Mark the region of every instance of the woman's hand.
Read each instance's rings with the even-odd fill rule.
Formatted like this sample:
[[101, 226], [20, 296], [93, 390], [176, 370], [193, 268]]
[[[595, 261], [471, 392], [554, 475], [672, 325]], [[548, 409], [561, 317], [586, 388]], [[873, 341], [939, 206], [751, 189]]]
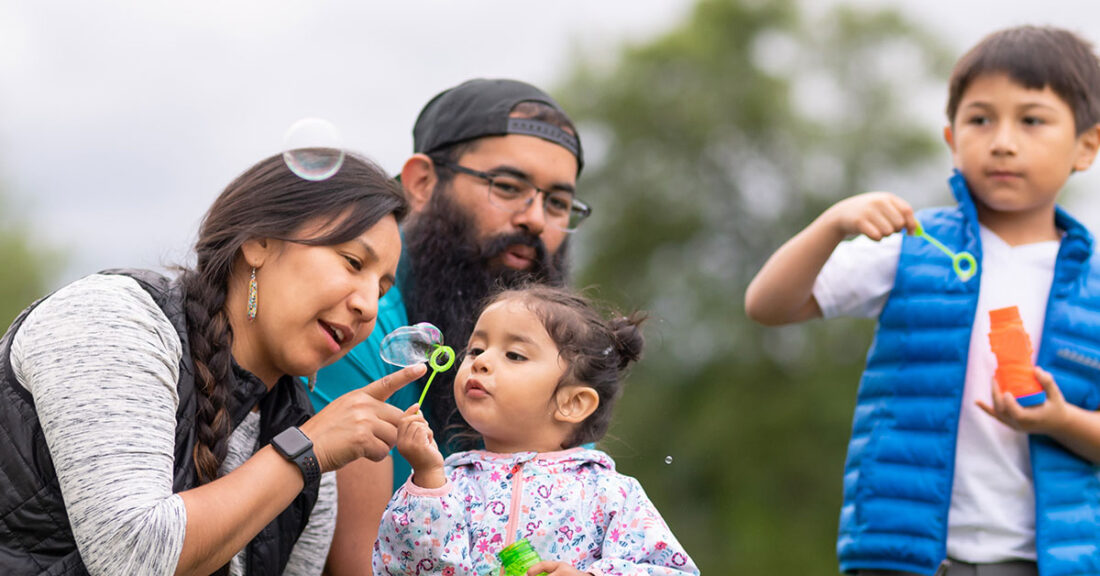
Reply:
[[419, 410], [419, 404], [414, 404], [404, 414], [398, 426], [397, 448], [414, 469], [413, 483], [424, 488], [439, 488], [447, 482], [443, 469], [444, 459], [434, 439], [434, 435], [429, 425]]
[[426, 365], [418, 364], [391, 374], [360, 389], [349, 392], [336, 399], [299, 428], [314, 442], [314, 450], [323, 471], [337, 470], [354, 459], [365, 457], [375, 461], [381, 461], [394, 445], [397, 437], [397, 427], [403, 415], [402, 410], [386, 403], [387, 399], [399, 389], [423, 376], [427, 370]]

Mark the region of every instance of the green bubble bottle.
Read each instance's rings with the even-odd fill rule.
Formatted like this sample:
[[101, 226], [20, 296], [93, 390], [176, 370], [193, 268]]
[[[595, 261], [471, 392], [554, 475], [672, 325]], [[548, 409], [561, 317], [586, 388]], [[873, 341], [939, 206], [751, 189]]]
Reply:
[[[534, 549], [529, 541], [525, 538], [517, 541], [501, 550], [497, 555], [505, 571], [505, 576], [526, 576], [528, 570], [542, 560], [539, 555]], [[545, 572], [540, 574], [545, 576]]]

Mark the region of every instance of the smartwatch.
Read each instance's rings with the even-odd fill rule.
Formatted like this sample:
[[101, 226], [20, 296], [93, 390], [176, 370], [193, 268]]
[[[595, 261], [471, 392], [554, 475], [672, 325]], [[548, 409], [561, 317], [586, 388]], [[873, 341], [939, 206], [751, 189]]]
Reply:
[[306, 488], [320, 481], [321, 473], [320, 466], [313, 449], [313, 442], [297, 427], [290, 427], [277, 435], [272, 439], [271, 444], [277, 452], [289, 461], [293, 462], [301, 470]]

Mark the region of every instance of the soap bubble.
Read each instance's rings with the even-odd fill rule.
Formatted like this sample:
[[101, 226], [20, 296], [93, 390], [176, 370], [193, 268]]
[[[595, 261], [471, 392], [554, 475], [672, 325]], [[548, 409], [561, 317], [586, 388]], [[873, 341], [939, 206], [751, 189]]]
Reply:
[[671, 464], [673, 461], [673, 457], [670, 455], [669, 455], [665, 457], [664, 462], [667, 464]]
[[388, 363], [403, 367], [419, 364], [428, 361], [430, 356], [435, 349], [443, 344], [443, 336], [440, 330], [432, 324], [426, 322], [422, 322], [414, 325], [401, 327], [388, 334], [382, 341], [380, 352], [381, 358]]
[[333, 124], [320, 118], [303, 118], [292, 125], [284, 136], [283, 159], [289, 169], [301, 178], [312, 181], [325, 180], [338, 172], [345, 158], [345, 154], [339, 132]]

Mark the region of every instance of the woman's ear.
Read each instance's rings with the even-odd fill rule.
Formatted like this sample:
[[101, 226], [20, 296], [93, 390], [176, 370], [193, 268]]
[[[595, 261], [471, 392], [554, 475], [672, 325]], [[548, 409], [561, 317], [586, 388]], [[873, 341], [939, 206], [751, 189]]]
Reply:
[[434, 164], [430, 157], [424, 154], [415, 154], [407, 160], [402, 169], [400, 179], [413, 212], [420, 212], [427, 206], [437, 181], [437, 177]]
[[252, 268], [261, 268], [266, 260], [269, 256], [271, 249], [271, 243], [266, 239], [251, 239], [244, 242], [241, 247], [241, 253], [247, 265]]
[[592, 387], [580, 385], [560, 387], [556, 393], [557, 407], [554, 414], [555, 419], [561, 422], [575, 424], [585, 421], [599, 406], [599, 395]]

